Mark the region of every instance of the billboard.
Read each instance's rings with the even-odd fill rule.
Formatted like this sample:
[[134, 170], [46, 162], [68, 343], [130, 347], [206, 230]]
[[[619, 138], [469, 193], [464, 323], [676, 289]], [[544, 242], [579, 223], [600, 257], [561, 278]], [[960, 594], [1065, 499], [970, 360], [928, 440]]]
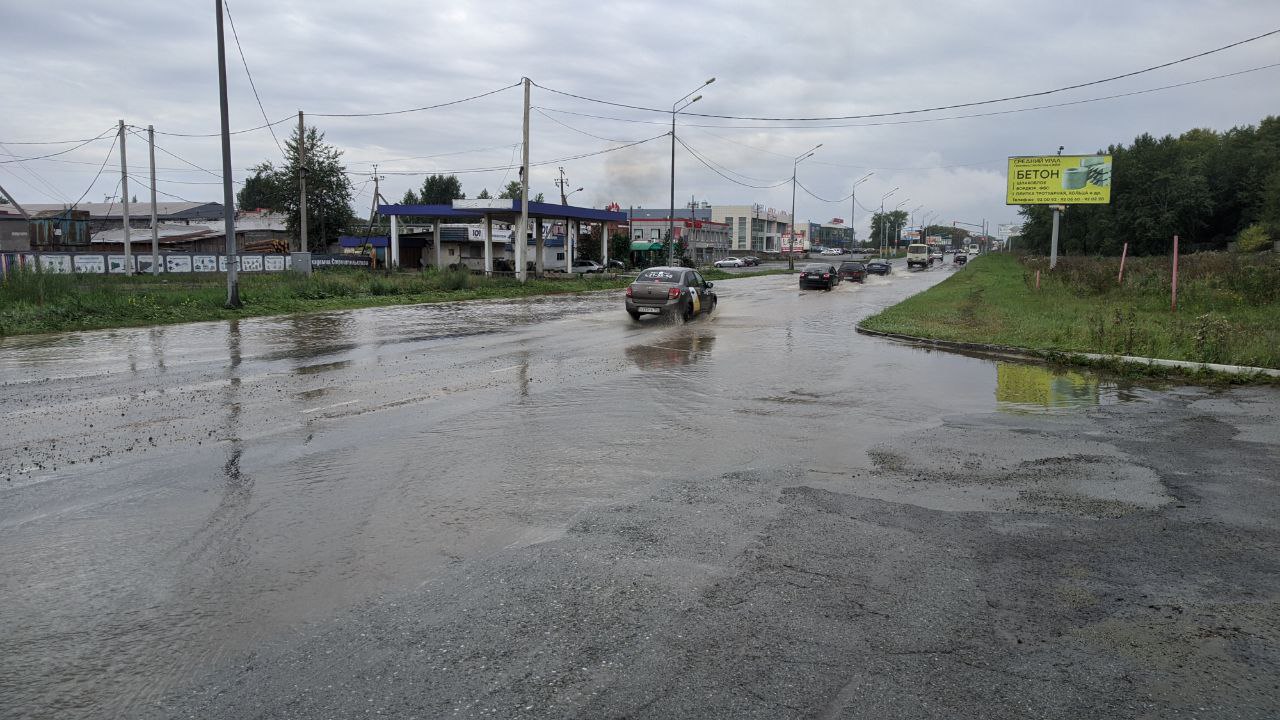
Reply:
[[1112, 155], [1050, 155], [1046, 156], [1021, 156], [1008, 158], [1007, 191], [1006, 204], [1013, 205], [1079, 204], [1108, 204], [1110, 200], [1112, 169]]

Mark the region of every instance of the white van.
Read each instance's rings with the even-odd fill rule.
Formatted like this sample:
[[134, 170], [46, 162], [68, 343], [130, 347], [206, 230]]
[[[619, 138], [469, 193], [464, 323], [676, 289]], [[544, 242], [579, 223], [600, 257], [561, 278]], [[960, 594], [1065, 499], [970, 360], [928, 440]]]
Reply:
[[929, 249], [928, 244], [910, 244], [907, 249], [907, 264], [908, 268], [916, 266], [926, 268], [930, 266]]

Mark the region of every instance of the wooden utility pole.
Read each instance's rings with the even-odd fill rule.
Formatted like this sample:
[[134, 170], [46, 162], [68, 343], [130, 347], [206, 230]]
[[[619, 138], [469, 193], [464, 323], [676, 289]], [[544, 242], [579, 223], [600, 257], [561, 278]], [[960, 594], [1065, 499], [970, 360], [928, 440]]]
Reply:
[[222, 177], [224, 201], [224, 227], [226, 247], [227, 296], [226, 307], [231, 308], [240, 308], [242, 304], [238, 294], [238, 258], [235, 231], [233, 180], [230, 147], [229, 112], [228, 107], [222, 0], [215, 0], [220, 113], [221, 135]]
[[[525, 256], [527, 248], [527, 231], [529, 220], [529, 209], [528, 205], [529, 191], [529, 169], [530, 103], [531, 81], [526, 77], [522, 79], [524, 85], [522, 152], [521, 179], [521, 211], [516, 248], [517, 276], [522, 283], [527, 277]], [[540, 268], [541, 257], [540, 251], [537, 260]], [[537, 250], [541, 250], [541, 242]]]

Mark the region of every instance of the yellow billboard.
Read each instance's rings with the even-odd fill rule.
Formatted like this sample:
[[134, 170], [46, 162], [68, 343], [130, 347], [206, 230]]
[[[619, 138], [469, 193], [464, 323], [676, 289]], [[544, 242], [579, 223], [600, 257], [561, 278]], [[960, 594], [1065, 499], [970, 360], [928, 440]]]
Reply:
[[1050, 155], [1046, 156], [1021, 156], [1008, 158], [1007, 191], [1006, 203], [1010, 205], [1083, 204], [1108, 204], [1110, 200], [1112, 169], [1112, 155]]

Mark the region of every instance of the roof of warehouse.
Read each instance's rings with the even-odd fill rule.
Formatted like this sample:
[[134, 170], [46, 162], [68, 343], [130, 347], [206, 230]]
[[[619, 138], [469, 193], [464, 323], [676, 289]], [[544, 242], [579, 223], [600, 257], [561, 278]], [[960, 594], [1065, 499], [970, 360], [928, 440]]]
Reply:
[[[378, 213], [385, 215], [432, 217], [481, 217], [487, 213], [493, 215], [514, 215], [520, 212], [519, 200], [496, 199], [485, 201], [487, 207], [456, 207], [452, 205], [378, 205]], [[627, 213], [583, 207], [531, 201], [529, 205], [529, 214], [534, 217], [571, 219], [612, 222], [621, 222], [627, 219]]]

